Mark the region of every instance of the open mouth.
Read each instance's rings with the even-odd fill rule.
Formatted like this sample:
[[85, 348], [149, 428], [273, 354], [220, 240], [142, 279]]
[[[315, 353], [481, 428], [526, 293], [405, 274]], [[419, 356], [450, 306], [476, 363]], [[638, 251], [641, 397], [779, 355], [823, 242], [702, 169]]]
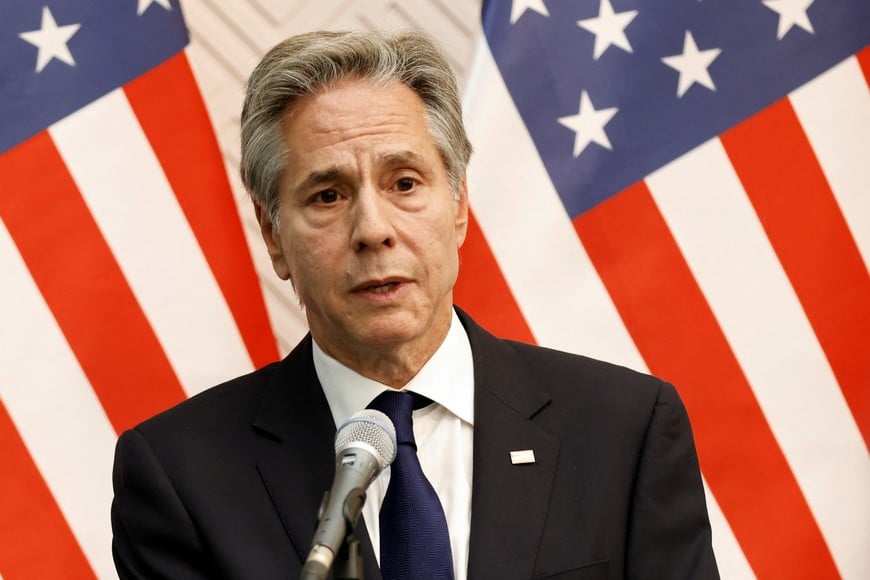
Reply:
[[375, 293], [380, 294], [386, 293], [394, 289], [398, 284], [398, 282], [390, 282], [385, 284], [368, 286], [365, 289], [366, 291]]

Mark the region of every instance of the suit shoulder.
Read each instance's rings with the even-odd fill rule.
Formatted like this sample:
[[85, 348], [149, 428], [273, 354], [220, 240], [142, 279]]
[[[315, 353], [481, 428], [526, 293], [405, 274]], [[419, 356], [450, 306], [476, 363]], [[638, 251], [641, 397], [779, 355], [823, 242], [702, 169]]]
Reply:
[[217, 421], [228, 421], [235, 417], [249, 420], [255, 412], [261, 398], [263, 389], [275, 372], [280, 362], [275, 362], [252, 372], [232, 379], [207, 389], [175, 405], [140, 423], [135, 429], [148, 436], [169, 432], [175, 432], [179, 429], [189, 431], [204, 426], [214, 426]]
[[567, 378], [573, 378], [577, 381], [594, 385], [611, 387], [619, 389], [638, 390], [654, 393], [659, 391], [665, 383], [660, 378], [631, 369], [627, 367], [581, 355], [514, 341], [506, 340], [503, 342], [515, 352], [518, 357], [538, 374], [555, 377], [561, 383]]
[[478, 325], [465, 312], [457, 310], [468, 334], [474, 356], [475, 376], [486, 380], [487, 388], [499, 393], [510, 393], [523, 399], [538, 399], [551, 396], [553, 402], [571, 407], [581, 406], [606, 412], [627, 413], [645, 412], [651, 409], [663, 391], [673, 391], [673, 387], [656, 377], [621, 366], [581, 355], [496, 337]]
[[625, 432], [634, 431], [639, 435], [646, 429], [657, 406], [663, 404], [682, 409], [682, 402], [675, 388], [660, 378], [625, 367], [585, 356], [517, 342], [507, 341], [505, 346], [513, 352], [517, 364], [512, 366], [525, 375], [522, 380], [550, 398], [551, 403], [546, 413], [569, 422], [581, 417], [589, 424], [594, 424], [603, 416], [611, 423], [620, 424]]
[[685, 409], [675, 387], [659, 378], [621, 366], [588, 357], [521, 343], [510, 342], [506, 346], [512, 350], [518, 363], [513, 369], [521, 368], [525, 376], [517, 379], [533, 387], [547, 403], [539, 413], [540, 420], [567, 442], [587, 442], [594, 438], [626, 445], [626, 452], [636, 453], [645, 440], [656, 416], [669, 417], [668, 424], [679, 425], [680, 432], [687, 426]]

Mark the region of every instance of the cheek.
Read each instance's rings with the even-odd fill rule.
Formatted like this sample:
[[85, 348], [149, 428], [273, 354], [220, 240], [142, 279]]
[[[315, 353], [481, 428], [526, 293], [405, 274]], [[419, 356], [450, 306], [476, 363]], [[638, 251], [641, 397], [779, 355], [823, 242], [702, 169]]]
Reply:
[[286, 244], [287, 255], [291, 257], [289, 263], [292, 278], [300, 296], [307, 295], [308, 299], [318, 300], [326, 297], [331, 290], [339, 285], [345, 275], [345, 261], [336, 243], [329, 243], [337, 238], [337, 236], [322, 235], [318, 232], [313, 232], [317, 235], [305, 236], [297, 235]]
[[297, 239], [294, 239], [285, 244], [285, 255], [289, 257], [287, 261], [291, 277], [297, 292], [302, 298], [302, 294], [307, 293], [318, 278], [319, 262], [311, 252], [306, 249], [306, 245]]
[[456, 234], [455, 224], [451, 221], [445, 221], [431, 230], [429, 239], [431, 243], [425, 245], [425, 251], [427, 263], [432, 264], [442, 282], [448, 289], [452, 286], [456, 279], [459, 264], [458, 251], [459, 244]]

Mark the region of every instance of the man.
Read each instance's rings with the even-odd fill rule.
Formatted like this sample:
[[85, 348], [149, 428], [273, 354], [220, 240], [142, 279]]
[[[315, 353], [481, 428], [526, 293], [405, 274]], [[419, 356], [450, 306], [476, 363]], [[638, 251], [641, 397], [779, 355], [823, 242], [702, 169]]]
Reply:
[[[114, 474], [113, 551], [121, 578], [297, 578], [312, 541], [322, 494], [330, 486], [334, 470], [332, 440], [336, 427], [385, 391], [410, 390], [435, 402], [413, 412], [413, 432], [423, 473], [436, 493], [449, 536], [447, 578], [560, 578], [717, 579], [702, 485], [688, 419], [674, 388], [654, 378], [598, 361], [493, 338], [451, 304], [469, 212], [464, 172], [471, 152], [464, 130], [455, 82], [445, 59], [426, 37], [417, 34], [313, 33], [287, 39], [266, 54], [249, 81], [242, 119], [242, 178], [251, 195], [276, 275], [291, 282], [307, 314], [310, 333], [285, 360], [214, 388], [124, 433], [119, 440]], [[372, 484], [356, 534], [361, 543], [367, 578], [378, 578], [396, 543], [381, 520], [394, 464]]]

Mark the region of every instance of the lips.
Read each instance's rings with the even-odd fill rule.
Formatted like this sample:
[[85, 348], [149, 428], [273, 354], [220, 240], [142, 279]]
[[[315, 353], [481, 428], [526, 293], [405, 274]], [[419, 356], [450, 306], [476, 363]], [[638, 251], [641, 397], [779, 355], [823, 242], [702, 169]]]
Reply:
[[375, 285], [366, 287], [366, 291], [373, 292], [379, 294], [388, 292], [396, 287], [399, 284], [396, 282], [393, 282], [382, 285]]
[[354, 287], [352, 291], [355, 293], [368, 292], [376, 294], [385, 294], [394, 290], [400, 285], [408, 281], [407, 280], [398, 278], [386, 278], [388, 279], [370, 280], [362, 283]]

